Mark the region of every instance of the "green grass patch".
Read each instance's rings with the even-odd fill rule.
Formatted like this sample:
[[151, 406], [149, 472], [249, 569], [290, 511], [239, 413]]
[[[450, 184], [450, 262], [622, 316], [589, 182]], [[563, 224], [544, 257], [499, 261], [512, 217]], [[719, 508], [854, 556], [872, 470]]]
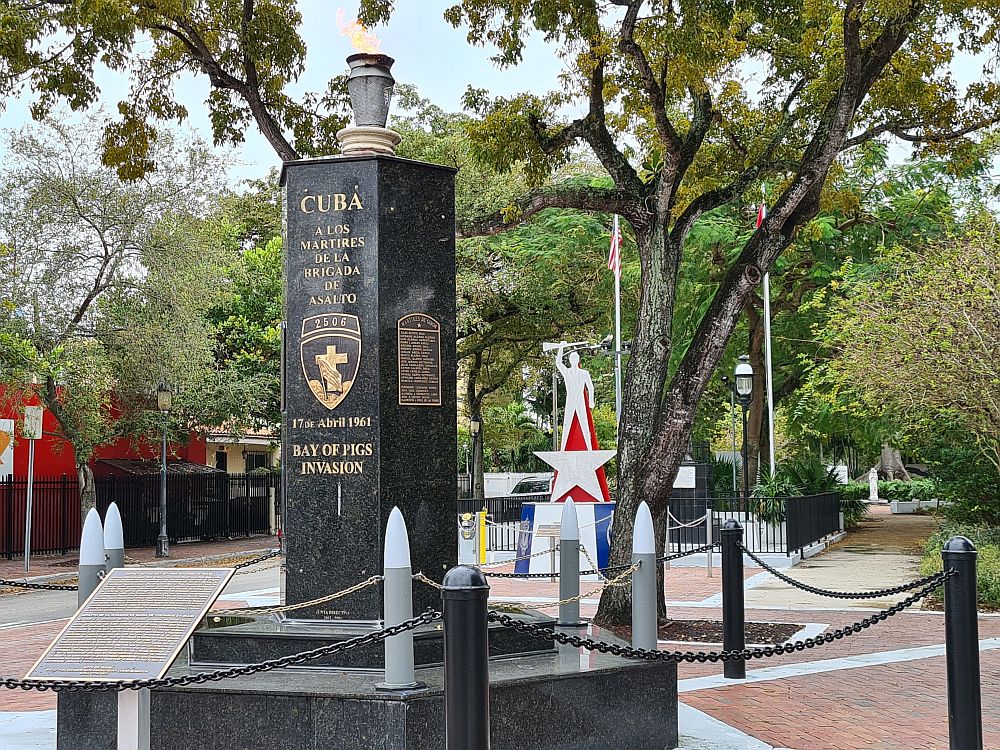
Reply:
[[981, 525], [949, 525], [930, 537], [925, 546], [924, 556], [921, 563], [921, 574], [926, 575], [941, 571], [943, 567], [941, 552], [942, 547], [949, 538], [959, 535], [969, 538], [978, 549], [977, 566], [977, 592], [980, 606], [992, 610], [1000, 610], [1000, 527]]

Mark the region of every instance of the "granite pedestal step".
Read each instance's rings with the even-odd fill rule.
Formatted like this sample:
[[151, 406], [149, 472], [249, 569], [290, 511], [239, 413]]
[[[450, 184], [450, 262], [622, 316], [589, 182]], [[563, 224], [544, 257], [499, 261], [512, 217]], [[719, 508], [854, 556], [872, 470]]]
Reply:
[[[152, 750], [442, 750], [445, 740], [442, 668], [418, 668], [416, 678], [428, 685], [424, 692], [401, 694], [376, 692], [381, 675], [372, 671], [283, 670], [151, 693]], [[677, 746], [677, 675], [674, 663], [628, 661], [611, 655], [563, 646], [544, 654], [493, 659], [490, 663], [491, 750], [668, 750]], [[114, 693], [60, 693], [58, 699], [58, 750], [115, 750], [116, 703]], [[170, 674], [197, 671], [187, 666], [177, 666]], [[599, 634], [602, 641], [618, 640], [606, 633]]]
[[[190, 643], [189, 660], [192, 666], [200, 668], [250, 664], [291, 655], [334, 644], [378, 630], [381, 623], [348, 623], [333, 621], [302, 621], [269, 619], [213, 618], [196, 631]], [[518, 654], [542, 653], [554, 650], [553, 642], [492, 624], [489, 628], [490, 657], [503, 657]], [[301, 668], [371, 669], [380, 670], [384, 669], [383, 646], [356, 648], [338, 654], [309, 661]], [[416, 666], [437, 666], [443, 662], [443, 631], [441, 622], [414, 629], [414, 658]], [[553, 619], [535, 612], [526, 612], [521, 618], [543, 627], [554, 627]]]

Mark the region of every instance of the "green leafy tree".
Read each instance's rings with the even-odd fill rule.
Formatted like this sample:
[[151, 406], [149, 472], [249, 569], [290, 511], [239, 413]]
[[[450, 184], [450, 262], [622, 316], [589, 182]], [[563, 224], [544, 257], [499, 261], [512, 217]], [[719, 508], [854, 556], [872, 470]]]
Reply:
[[101, 92], [95, 80], [95, 69], [99, 64], [127, 75], [133, 83], [129, 95], [116, 105], [120, 118], [105, 127], [101, 153], [106, 164], [115, 165], [123, 178], [133, 179], [157, 167], [156, 122], [184, 120], [188, 111], [176, 96], [177, 83], [187, 73], [206, 77], [211, 87], [206, 103], [216, 144], [240, 144], [247, 126], [254, 123], [283, 161], [330, 151], [338, 129], [345, 125], [346, 75], [331, 77], [326, 90], [293, 97], [290, 92], [305, 67], [306, 47], [298, 32], [302, 19], [296, 3], [285, 0], [230, 0], [180, 3], [173, 0], [151, 0], [141, 3], [87, 3], [58, 0], [1, 0], [0, 13], [0, 97], [33, 96], [32, 114], [41, 120], [61, 101], [79, 111], [100, 101]]
[[176, 392], [171, 419], [179, 438], [193, 427], [216, 424], [241, 411], [254, 392], [255, 384], [214, 366], [213, 339], [203, 317], [220, 281], [219, 262], [212, 243], [204, 241], [200, 223], [210, 196], [222, 188], [205, 175], [220, 174], [208, 150], [196, 144], [182, 145], [162, 136], [157, 142], [156, 156], [164, 168], [130, 184], [122, 183], [113, 170], [103, 166], [92, 138], [94, 122], [74, 128], [52, 123], [10, 136], [10, 162], [0, 174], [0, 273], [4, 280], [0, 310], [0, 380], [11, 397], [30, 388], [58, 422], [60, 434], [74, 447], [84, 513], [95, 501], [93, 476], [89, 464], [96, 446], [120, 435], [142, 436], [157, 433], [162, 425], [153, 397], [158, 380], [165, 379]]
[[[958, 51], [979, 51], [992, 44], [1000, 16], [994, 2], [930, 3], [900, 0], [875, 6], [856, 0], [811, 3], [699, 4], [636, 0], [525, 3], [508, 0], [462, 0], [445, 13], [454, 26], [466, 24], [471, 43], [496, 45], [495, 61], [502, 66], [519, 63], [528, 36], [536, 32], [557, 48], [568, 64], [557, 92], [492, 99], [482, 90], [470, 90], [466, 101], [483, 116], [471, 131], [479, 156], [500, 169], [520, 162], [529, 181], [537, 186], [504, 210], [461, 227], [466, 235], [496, 233], [554, 207], [622, 214], [634, 228], [642, 270], [642, 291], [628, 372], [620, 443], [619, 522], [612, 552], [612, 564], [628, 562], [631, 518], [643, 498], [662, 516], [695, 419], [697, 405], [754, 289], [801, 228], [819, 213], [825, 185], [845, 152], [887, 134], [968, 159], [971, 133], [996, 122], [997, 81], [988, 73], [962, 96], [947, 70]], [[674, 313], [686, 239], [696, 221], [708, 211], [755, 196], [764, 179], [779, 185], [768, 219], [746, 241], [729, 264], [680, 362], [672, 369]], [[543, 184], [580, 143], [590, 148], [612, 179], [611, 185]], [[628, 617], [628, 592], [616, 589], [604, 592], [598, 620], [621, 621]], [[388, 0], [362, 2], [363, 21], [387, 20], [394, 4]], [[740, 72], [749, 64], [766, 70], [758, 94], [749, 93]], [[562, 106], [583, 101], [585, 112], [572, 120], [561, 116]]]

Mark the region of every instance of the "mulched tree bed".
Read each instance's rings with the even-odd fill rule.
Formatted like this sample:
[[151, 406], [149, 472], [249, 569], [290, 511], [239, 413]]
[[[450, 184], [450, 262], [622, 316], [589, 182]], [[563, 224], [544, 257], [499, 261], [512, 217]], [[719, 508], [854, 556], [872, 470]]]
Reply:
[[[722, 621], [713, 620], [670, 620], [660, 625], [658, 629], [659, 640], [698, 643], [721, 643], [723, 639]], [[786, 641], [802, 629], [801, 625], [786, 623], [758, 622], [745, 622], [745, 640], [747, 644], [780, 645]], [[631, 640], [631, 628], [627, 626], [617, 626], [610, 629], [617, 635], [626, 640]]]

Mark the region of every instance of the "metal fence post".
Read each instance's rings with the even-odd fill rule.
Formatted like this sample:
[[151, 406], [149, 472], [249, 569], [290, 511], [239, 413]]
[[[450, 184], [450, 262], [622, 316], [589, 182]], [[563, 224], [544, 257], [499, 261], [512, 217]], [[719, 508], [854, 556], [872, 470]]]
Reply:
[[442, 593], [444, 630], [444, 685], [446, 750], [490, 750], [488, 638], [487, 603], [490, 587], [483, 573], [475, 566], [461, 565], [450, 569], [444, 577]]
[[[388, 520], [384, 541], [383, 600], [385, 627], [395, 626], [413, 617], [412, 604], [412, 573], [407, 529], [402, 515], [398, 507], [394, 507]], [[376, 689], [382, 691], [414, 690], [425, 686], [415, 680], [413, 631], [408, 631], [388, 638], [384, 641], [385, 669], [384, 682], [377, 684]]]
[[15, 523], [14, 520], [14, 479], [12, 475], [6, 481], [7, 486], [6, 521], [6, 544], [5, 557], [9, 560], [14, 559], [14, 536], [13, 531]]
[[633, 531], [632, 548], [632, 563], [639, 563], [639, 568], [632, 573], [632, 647], [642, 649], [657, 650], [657, 580], [654, 527], [650, 509], [644, 500], [637, 510]]
[[581, 625], [579, 596], [580, 592], [580, 538], [577, 511], [571, 498], [565, 501], [562, 511], [560, 529], [560, 565], [559, 600], [575, 599], [573, 601], [559, 605], [558, 625], [571, 627]]
[[[723, 632], [724, 651], [742, 651], [745, 647], [744, 569], [742, 551], [740, 547], [744, 530], [737, 521], [729, 518], [720, 529], [722, 566]], [[724, 677], [732, 679], [746, 679], [746, 668], [744, 660], [729, 660], [724, 663]]]
[[[706, 545], [713, 545], [713, 525], [714, 525], [712, 508], [706, 504]], [[706, 554], [707, 574], [709, 578], [713, 578], [713, 564], [714, 548], [709, 548]]]
[[100, 516], [95, 508], [90, 508], [84, 523], [80, 546], [80, 560], [78, 582], [78, 607], [82, 605], [98, 586], [105, 571], [105, 551]]
[[961, 536], [951, 537], [942, 549], [944, 571], [954, 570], [956, 574], [945, 580], [944, 595], [950, 750], [983, 750], [983, 741], [977, 595], [977, 550], [970, 540]]

